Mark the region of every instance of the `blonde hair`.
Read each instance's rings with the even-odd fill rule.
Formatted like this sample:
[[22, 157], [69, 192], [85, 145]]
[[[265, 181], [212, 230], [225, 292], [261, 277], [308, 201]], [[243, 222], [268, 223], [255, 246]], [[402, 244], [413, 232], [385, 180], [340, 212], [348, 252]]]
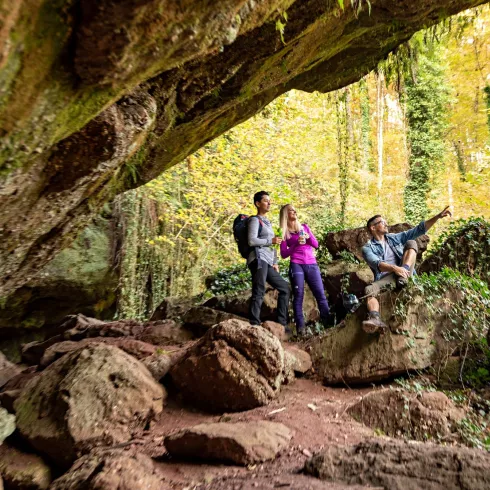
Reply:
[[287, 239], [291, 237], [291, 233], [299, 232], [301, 229], [301, 225], [297, 219], [293, 228], [288, 227], [288, 208], [292, 206], [291, 204], [287, 204], [282, 206], [280, 210], [280, 226], [282, 233], [282, 239]]

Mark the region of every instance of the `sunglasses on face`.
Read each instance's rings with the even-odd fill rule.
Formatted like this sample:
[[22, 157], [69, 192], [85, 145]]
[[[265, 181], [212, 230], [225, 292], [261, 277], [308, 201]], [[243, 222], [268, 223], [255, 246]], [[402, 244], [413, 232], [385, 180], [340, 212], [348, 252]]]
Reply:
[[384, 225], [388, 225], [387, 221], [383, 219], [382, 219], [380, 220], [379, 220], [372, 224], [372, 226], [376, 226], [381, 223], [386, 224]]

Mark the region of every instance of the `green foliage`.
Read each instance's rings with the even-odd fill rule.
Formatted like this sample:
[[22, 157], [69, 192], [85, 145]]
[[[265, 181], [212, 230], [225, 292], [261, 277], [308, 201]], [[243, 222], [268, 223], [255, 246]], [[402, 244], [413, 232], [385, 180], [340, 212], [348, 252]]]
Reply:
[[[364, 4], [367, 5], [369, 14], [371, 13], [371, 4], [369, 0], [350, 0], [351, 5], [355, 12], [356, 16], [361, 12]], [[339, 6], [343, 11], [345, 7], [344, 4], [344, 0], [337, 0]]]
[[405, 77], [405, 87], [406, 115], [408, 126], [407, 140], [410, 148], [409, 167], [409, 179], [405, 187], [404, 196], [405, 215], [409, 222], [415, 223], [425, 218], [429, 211], [427, 203], [428, 194], [431, 187], [431, 180], [436, 172], [441, 169], [445, 153], [444, 133], [447, 127], [447, 109], [449, 101], [448, 87], [445, 81], [444, 68], [440, 61], [440, 54], [437, 49], [427, 47], [424, 51], [420, 51], [417, 64], [410, 75]]
[[439, 268], [441, 263], [468, 275], [478, 277], [486, 281], [490, 286], [490, 223], [482, 217], [469, 217], [471, 218], [452, 221], [447, 229], [441, 233], [430, 250], [427, 260], [433, 268]]
[[483, 90], [484, 90], [486, 105], [487, 120], [487, 124], [490, 131], [490, 85], [486, 85]]
[[206, 279], [206, 287], [215, 295], [223, 295], [231, 293], [238, 292], [251, 288], [251, 275], [249, 270], [245, 263], [239, 264], [217, 270], [214, 274]]
[[339, 171], [340, 212], [340, 222], [343, 227], [345, 225], [347, 202], [349, 195], [349, 169], [351, 145], [351, 140], [349, 132], [350, 116], [348, 108], [349, 106], [349, 87], [340, 91], [335, 95], [337, 124], [337, 156]]
[[[206, 287], [215, 295], [223, 295], [240, 292], [251, 288], [252, 284], [250, 271], [245, 263], [242, 263], [219, 269], [212, 275], [206, 279]], [[284, 279], [288, 280], [288, 276], [287, 267], [280, 267], [280, 274]]]
[[[490, 291], [487, 284], [478, 278], [466, 276], [457, 271], [444, 267], [440, 272], [433, 274], [422, 274], [409, 283], [396, 300], [395, 313], [400, 319], [405, 319], [410, 305], [419, 298], [423, 298], [427, 309], [429, 325], [435, 318], [447, 317], [449, 327], [442, 332], [442, 337], [460, 353], [461, 359], [460, 381], [464, 384], [465, 380], [465, 363], [469, 354], [476, 349], [486, 343], [484, 336], [490, 325]], [[468, 379], [475, 376], [473, 364], [467, 365]], [[478, 379], [486, 374], [482, 371], [475, 371]]]
[[458, 432], [464, 443], [469, 446], [485, 450], [490, 452], [490, 424], [488, 417], [469, 415], [460, 421], [458, 425]]
[[347, 263], [356, 264], [360, 264], [360, 262], [356, 256], [352, 253], [346, 250], [344, 250], [339, 253], [340, 259]]
[[[447, 390], [443, 392], [457, 405], [462, 406], [466, 413], [466, 416], [457, 425], [456, 431], [457, 437], [462, 443], [468, 446], [490, 451], [490, 402], [473, 391], [457, 389], [459, 390]], [[425, 376], [421, 375], [416, 377], [395, 379], [395, 383], [408, 392], [420, 395], [426, 392], [433, 392], [438, 391], [437, 386]]]
[[284, 24], [279, 17], [276, 21], [276, 30], [279, 32], [282, 44], [286, 46], [285, 38], [284, 40], [284, 35], [286, 24], [288, 19], [287, 12], [283, 12], [281, 15], [284, 20]]
[[364, 77], [359, 83], [360, 100], [361, 120], [361, 156], [363, 167], [367, 169], [371, 172], [375, 172], [374, 161], [372, 155], [372, 143], [370, 121], [371, 115], [370, 104], [367, 81]]

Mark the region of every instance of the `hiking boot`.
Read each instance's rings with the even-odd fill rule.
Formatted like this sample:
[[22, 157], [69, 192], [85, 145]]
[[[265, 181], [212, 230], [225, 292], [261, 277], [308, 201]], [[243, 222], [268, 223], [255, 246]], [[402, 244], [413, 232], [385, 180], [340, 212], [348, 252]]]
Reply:
[[378, 332], [383, 333], [387, 330], [387, 325], [380, 319], [379, 315], [372, 315], [370, 314], [367, 320], [362, 322], [362, 328], [365, 332], [370, 334]]

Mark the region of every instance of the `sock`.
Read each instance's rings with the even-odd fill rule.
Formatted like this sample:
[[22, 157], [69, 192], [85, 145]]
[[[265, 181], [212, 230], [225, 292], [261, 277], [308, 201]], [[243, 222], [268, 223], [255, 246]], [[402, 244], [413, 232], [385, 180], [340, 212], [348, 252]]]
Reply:
[[369, 314], [370, 317], [379, 318], [380, 316], [379, 312], [377, 311], [370, 311]]
[[402, 266], [402, 267], [409, 271], [410, 271], [411, 267], [409, 265], [405, 264], [403, 265]]

